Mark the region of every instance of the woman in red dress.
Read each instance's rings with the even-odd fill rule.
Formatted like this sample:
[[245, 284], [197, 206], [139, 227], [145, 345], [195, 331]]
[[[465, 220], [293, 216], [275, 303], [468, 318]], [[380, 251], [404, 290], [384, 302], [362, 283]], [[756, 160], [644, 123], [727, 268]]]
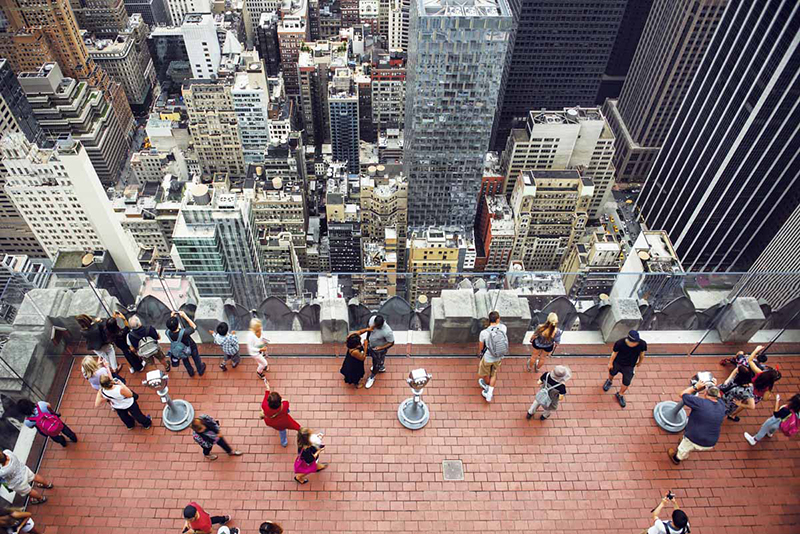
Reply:
[[282, 447], [287, 447], [288, 443], [287, 430], [292, 430], [297, 431], [302, 427], [290, 416], [289, 402], [282, 399], [278, 393], [270, 390], [270, 385], [264, 377], [265, 393], [261, 406], [261, 419], [263, 419], [266, 425], [279, 431], [279, 433]]

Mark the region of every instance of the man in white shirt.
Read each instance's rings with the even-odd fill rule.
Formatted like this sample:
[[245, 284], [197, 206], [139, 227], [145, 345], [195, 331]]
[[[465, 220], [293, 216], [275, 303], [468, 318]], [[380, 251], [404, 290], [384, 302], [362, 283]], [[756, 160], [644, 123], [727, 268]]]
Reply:
[[490, 325], [479, 334], [478, 353], [481, 359], [478, 371], [479, 378], [478, 383], [483, 389], [482, 395], [487, 402], [491, 402], [497, 379], [497, 375], [502, 359], [508, 352], [507, 326], [500, 322], [500, 314], [496, 311], [492, 311], [489, 315]]

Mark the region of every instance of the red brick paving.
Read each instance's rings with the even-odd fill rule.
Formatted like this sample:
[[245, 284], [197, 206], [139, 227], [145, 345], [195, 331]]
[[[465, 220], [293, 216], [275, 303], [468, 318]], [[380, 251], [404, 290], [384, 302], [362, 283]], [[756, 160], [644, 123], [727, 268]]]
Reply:
[[[664, 451], [680, 439], [657, 428], [651, 414], [655, 402], [674, 397], [697, 370], [710, 369], [724, 379], [716, 358], [650, 358], [644, 363], [627, 397], [628, 409], [621, 410], [610, 393], [601, 392], [607, 359], [582, 357], [557, 359], [574, 370], [568, 396], [549, 422], [524, 419], [535, 390], [536, 376], [524, 372], [523, 358], [505, 360], [493, 404], [485, 403], [476, 382], [476, 358], [389, 358], [388, 369], [371, 390], [351, 390], [340, 379], [341, 358], [275, 358], [270, 361], [269, 381], [291, 403], [293, 416], [302, 424], [326, 431], [328, 469], [301, 487], [292, 480], [293, 450], [280, 448], [277, 433], [257, 420], [263, 389], [251, 360], [224, 375], [210, 357], [205, 377], [190, 379], [182, 369], [171, 373], [170, 393], [193, 403], [197, 412], [218, 417], [230, 442], [248, 454], [207, 463], [188, 432], [171, 433], [160, 425], [161, 406], [155, 394], [131, 380], [145, 412], [154, 414], [154, 429], [128, 432], [109, 408], [93, 408], [94, 393], [74, 365], [60, 412], [82, 441], [65, 449], [49, 444], [40, 471], [57, 485], [47, 492], [49, 503], [31, 509], [47, 534], [181, 532], [181, 507], [194, 499], [213, 513], [230, 513], [244, 534], [256, 533], [261, 520], [278, 520], [289, 533], [543, 532], [562, 533], [638, 533], [649, 524], [649, 509], [671, 488], [690, 517], [694, 534], [797, 534], [800, 530], [800, 445], [780, 434], [752, 449], [743, 439], [742, 431], [755, 432], [771, 409], [766, 402], [739, 423], [726, 422], [716, 450], [695, 454], [678, 468], [670, 463]], [[410, 395], [403, 378], [414, 367], [423, 367], [434, 375], [424, 397], [433, 415], [427, 427], [412, 433], [396, 420], [397, 404]], [[774, 357], [785, 375], [778, 389], [786, 398], [800, 389], [800, 361], [795, 357]], [[447, 458], [464, 461], [465, 481], [444, 482], [440, 463]]]

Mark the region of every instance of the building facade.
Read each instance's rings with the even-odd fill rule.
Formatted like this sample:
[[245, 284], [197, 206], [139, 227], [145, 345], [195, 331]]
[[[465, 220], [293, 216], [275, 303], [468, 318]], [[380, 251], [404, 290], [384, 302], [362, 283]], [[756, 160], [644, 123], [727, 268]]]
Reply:
[[796, 3], [775, 0], [756, 4], [737, 2], [729, 5], [707, 50], [637, 201], [648, 228], [667, 232], [686, 271], [747, 271], [800, 203], [800, 189], [796, 186], [800, 171], [795, 161], [800, 140], [797, 94], [800, 89], [798, 66], [800, 14]]
[[588, 214], [591, 219], [596, 219], [614, 184], [614, 138], [610, 128], [599, 108], [573, 108], [560, 111], [529, 112], [526, 129], [514, 129], [509, 137], [501, 162], [501, 170], [506, 178], [505, 193], [510, 197], [521, 172], [537, 170], [562, 170], [583, 167], [585, 176], [592, 178], [594, 195], [588, 207]]
[[281, 8], [282, 16], [277, 29], [281, 62], [286, 94], [290, 96], [295, 96], [299, 94], [299, 85], [297, 69], [298, 60], [302, 45], [310, 39], [308, 19], [308, 5], [307, 0], [286, 0]]
[[531, 109], [560, 109], [564, 107], [581, 106], [586, 107], [594, 105], [602, 77], [615, 43], [628, 0], [607, 0], [600, 3], [590, 0], [511, 0], [510, 5], [518, 24], [509, 52], [510, 56], [507, 67], [497, 125], [493, 137], [493, 150], [500, 150], [505, 144], [511, 129], [521, 127]]
[[129, 15], [140, 14], [143, 20], [149, 27], [160, 26], [167, 26], [171, 24], [171, 17], [168, 9], [165, 4], [167, 0], [124, 0], [125, 7]]
[[128, 15], [123, 0], [70, 0], [69, 2], [79, 28], [90, 32], [100, 37], [113, 37], [126, 27]]
[[19, 75], [18, 80], [24, 91], [34, 116], [48, 137], [53, 139], [66, 136], [81, 144], [83, 151], [87, 154], [93, 165], [93, 172], [107, 188], [116, 184], [124, 164], [128, 148], [126, 132], [111, 109], [111, 104], [103, 98], [100, 90], [94, 89], [86, 82], [64, 77], [57, 63], [47, 63], [36, 72], [24, 72]]
[[348, 171], [352, 174], [358, 174], [360, 170], [359, 161], [360, 154], [359, 109], [359, 98], [358, 89], [349, 70], [344, 68], [337, 69], [333, 78], [328, 87], [328, 115], [330, 119], [330, 135], [332, 154], [335, 161], [346, 163]]
[[553, 271], [557, 270], [567, 252], [577, 240], [583, 236], [588, 218], [587, 212], [593, 195], [593, 186], [591, 180], [582, 176], [577, 170], [558, 170], [556, 171], [535, 171], [523, 172], [517, 181], [511, 196], [511, 206], [515, 219], [515, 240], [511, 260], [522, 262], [527, 271]]
[[606, 102], [603, 109], [616, 138], [615, 163], [617, 183], [644, 181], [673, 123], [728, 3], [728, 0], [683, 0], [675, 2], [655, 2], [633, 63], [619, 99]]
[[256, 31], [256, 47], [265, 68], [265, 74], [268, 76], [277, 76], [280, 70], [280, 53], [277, 30], [278, 28], [278, 15], [274, 13], [265, 12], [261, 14]]
[[[404, 140], [404, 171], [410, 184], [409, 223], [414, 226], [453, 224], [473, 226], [485, 155], [488, 150], [508, 43], [513, 20], [506, 0], [472, 1], [456, 6], [446, 3], [415, 0], [411, 7], [411, 16]], [[459, 52], [454, 54], [450, 51], [454, 46]]]

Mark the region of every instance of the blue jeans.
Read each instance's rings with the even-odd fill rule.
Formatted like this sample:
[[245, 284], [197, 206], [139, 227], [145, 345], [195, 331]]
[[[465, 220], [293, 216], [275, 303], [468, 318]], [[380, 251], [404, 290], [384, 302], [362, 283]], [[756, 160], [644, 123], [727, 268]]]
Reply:
[[[288, 441], [287, 430], [285, 429], [283, 430], [279, 430], [280, 441], [283, 448], [288, 446]], [[290, 408], [287, 412], [287, 414], [291, 412]]]
[[781, 420], [773, 416], [772, 416], [764, 422], [760, 430], [754, 437], [755, 441], [759, 441], [769, 434], [773, 433], [778, 430], [780, 426]]

